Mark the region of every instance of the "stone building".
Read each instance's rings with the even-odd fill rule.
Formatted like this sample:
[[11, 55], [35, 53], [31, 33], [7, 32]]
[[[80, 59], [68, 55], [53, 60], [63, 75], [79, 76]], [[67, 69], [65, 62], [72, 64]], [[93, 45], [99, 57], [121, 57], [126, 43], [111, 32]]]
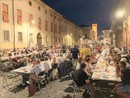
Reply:
[[78, 26], [73, 23], [51, 8], [39, 0], [0, 0], [0, 49], [9, 49], [22, 48], [30, 46], [31, 47], [35, 47], [36, 45], [40, 46], [44, 45], [63, 44], [72, 45], [73, 43], [77, 43], [79, 39], [79, 35], [82, 36], [83, 30]]
[[111, 43], [110, 39], [110, 35], [111, 31], [110, 28], [105, 28], [107, 29], [103, 29], [102, 33], [103, 31], [103, 42], [106, 43], [110, 44]]

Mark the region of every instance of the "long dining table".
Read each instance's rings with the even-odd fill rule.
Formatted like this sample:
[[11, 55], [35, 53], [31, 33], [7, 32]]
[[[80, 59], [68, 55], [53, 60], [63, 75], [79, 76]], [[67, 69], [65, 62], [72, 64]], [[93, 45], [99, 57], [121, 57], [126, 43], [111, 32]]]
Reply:
[[107, 61], [108, 60], [100, 59], [97, 63], [95, 67], [93, 69], [92, 79], [95, 80], [95, 89], [97, 92], [101, 92], [102, 94], [106, 94], [104, 93], [111, 95], [109, 94], [113, 93], [114, 88], [115, 84], [121, 82], [121, 78], [119, 77], [117, 77], [116, 70], [115, 66], [113, 65], [109, 65]]

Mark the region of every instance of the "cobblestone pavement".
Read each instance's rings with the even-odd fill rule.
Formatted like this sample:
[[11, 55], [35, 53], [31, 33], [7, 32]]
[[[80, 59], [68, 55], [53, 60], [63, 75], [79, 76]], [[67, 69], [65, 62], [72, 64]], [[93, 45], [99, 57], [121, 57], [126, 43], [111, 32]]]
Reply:
[[[0, 98], [72, 98], [73, 94], [73, 90], [72, 81], [70, 76], [65, 76], [67, 77], [64, 77], [61, 79], [50, 82], [50, 84], [46, 86], [46, 87], [41, 90], [41, 92], [37, 92], [34, 96], [30, 97], [28, 97], [28, 91], [27, 87], [24, 89], [20, 89], [16, 87], [16, 83], [14, 86], [14, 84], [8, 87], [4, 87], [3, 89], [2, 84], [2, 79], [0, 76]], [[99, 96], [95, 96], [95, 98], [110, 98], [110, 95], [106, 96], [103, 96], [103, 94], [100, 94], [100, 96], [98, 95]], [[82, 98], [82, 97], [78, 95], [79, 96], [74, 97], [77, 98]], [[115, 98], [117, 97], [113, 97], [111, 98]]]

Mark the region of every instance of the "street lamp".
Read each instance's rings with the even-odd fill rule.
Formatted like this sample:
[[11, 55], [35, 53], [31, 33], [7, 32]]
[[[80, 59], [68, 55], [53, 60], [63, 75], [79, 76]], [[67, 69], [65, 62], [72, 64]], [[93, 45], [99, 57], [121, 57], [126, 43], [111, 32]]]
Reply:
[[125, 16], [125, 10], [118, 10], [116, 14], [116, 17], [121, 18]]
[[125, 34], [125, 39], [126, 49], [127, 47], [127, 29], [128, 25], [127, 22], [127, 14], [125, 10], [123, 8], [122, 10], [118, 10], [116, 14], [116, 17], [119, 18], [123, 18], [123, 30]]

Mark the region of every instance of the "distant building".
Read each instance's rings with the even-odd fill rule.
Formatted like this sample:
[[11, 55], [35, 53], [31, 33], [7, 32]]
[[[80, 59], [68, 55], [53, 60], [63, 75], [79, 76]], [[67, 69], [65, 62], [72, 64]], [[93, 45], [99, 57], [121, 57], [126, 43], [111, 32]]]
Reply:
[[130, 46], [130, 0], [119, 0], [118, 3], [119, 4], [115, 7], [118, 7], [115, 9], [121, 9], [123, 8], [126, 13], [124, 14], [122, 18], [119, 18], [115, 17], [111, 26], [112, 32], [111, 34], [112, 38], [112, 44], [118, 47], [122, 48], [124, 47], [129, 48]]
[[98, 41], [98, 27], [97, 23], [93, 23], [95, 24], [92, 24], [92, 36], [94, 37], [92, 37], [94, 41]]
[[44, 45], [62, 44], [71, 45], [74, 43], [77, 43], [80, 38], [80, 36], [82, 36], [83, 31], [80, 27], [76, 25], [54, 10], [39, 0], [0, 0], [0, 9], [1, 7], [0, 14], [0, 49], [4, 49], [25, 48], [29, 46], [31, 47], [35, 47], [36, 45], [40, 46]]
[[111, 31], [108, 27], [107, 29], [103, 29], [102, 33], [103, 31], [103, 42], [105, 43], [109, 43], [110, 45], [111, 41], [110, 36]]
[[81, 29], [82, 27], [84, 39], [86, 39], [91, 40], [92, 38], [92, 28], [89, 26], [82, 26]]

